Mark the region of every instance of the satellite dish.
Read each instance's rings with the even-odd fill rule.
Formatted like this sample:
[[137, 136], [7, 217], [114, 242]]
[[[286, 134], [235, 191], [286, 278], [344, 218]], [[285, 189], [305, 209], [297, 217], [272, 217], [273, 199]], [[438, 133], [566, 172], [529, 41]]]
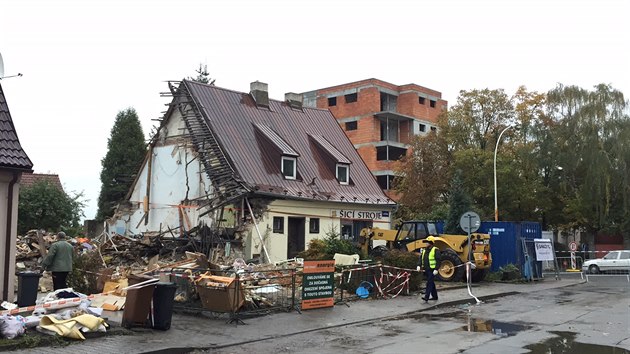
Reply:
[[0, 79], [4, 77], [4, 66], [1, 53], [0, 54]]

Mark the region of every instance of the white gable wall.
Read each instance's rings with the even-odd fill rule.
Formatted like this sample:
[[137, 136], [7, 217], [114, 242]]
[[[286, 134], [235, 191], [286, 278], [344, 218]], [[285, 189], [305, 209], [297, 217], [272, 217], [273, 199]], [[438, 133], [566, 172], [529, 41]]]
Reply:
[[[182, 200], [194, 200], [205, 196], [212, 191], [212, 187], [196, 154], [192, 149], [192, 142], [185, 137], [187, 133], [184, 123], [179, 112], [175, 111], [167, 121], [165, 126], [159, 131], [156, 144], [152, 151], [151, 162], [151, 177], [148, 179], [149, 164], [148, 159], [142, 166], [137, 180], [129, 199], [132, 205], [131, 214], [121, 219], [125, 221], [125, 231], [129, 234], [137, 234], [148, 231], [164, 231], [171, 228], [176, 236], [180, 235], [182, 226], [187, 230], [199, 224], [198, 211], [195, 205], [182, 206]], [[148, 198], [149, 218], [146, 226], [143, 217], [145, 213], [144, 204], [147, 199], [147, 187], [150, 183]], [[182, 217], [182, 211], [186, 214], [187, 218]]]

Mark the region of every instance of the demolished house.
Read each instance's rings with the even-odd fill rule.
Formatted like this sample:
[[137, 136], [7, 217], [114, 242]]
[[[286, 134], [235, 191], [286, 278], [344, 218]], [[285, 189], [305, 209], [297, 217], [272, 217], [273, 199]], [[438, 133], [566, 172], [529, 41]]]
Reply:
[[285, 102], [269, 99], [266, 83], [253, 82], [249, 93], [238, 92], [196, 82], [186, 80], [169, 83], [171, 101], [149, 145], [149, 150], [124, 203], [107, 223], [108, 230], [125, 236], [154, 235], [175, 238], [205, 238], [204, 242], [227, 255], [237, 252], [245, 259], [257, 259], [266, 264], [293, 258], [307, 247], [311, 240], [325, 237], [332, 232], [350, 241], [358, 239], [361, 228], [372, 226], [389, 228], [394, 203], [385, 195], [334, 117], [329, 110], [303, 107], [301, 95], [288, 93]]
[[20, 180], [23, 173], [32, 171], [33, 164], [21, 146], [7, 103], [1, 84], [0, 87], [0, 226], [0, 262], [0, 300], [10, 300], [13, 295], [14, 283], [18, 204]]

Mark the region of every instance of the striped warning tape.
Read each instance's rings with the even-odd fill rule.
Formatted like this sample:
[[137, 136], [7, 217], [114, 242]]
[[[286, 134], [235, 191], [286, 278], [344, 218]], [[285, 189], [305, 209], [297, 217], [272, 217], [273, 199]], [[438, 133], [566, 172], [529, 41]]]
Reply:
[[63, 305], [68, 305], [72, 304], [79, 303], [84, 299], [88, 299], [91, 300], [97, 297], [108, 295], [116, 290], [97, 294], [93, 294], [83, 297], [74, 298], [68, 299], [61, 299], [48, 302], [43, 304], [33, 305], [25, 307], [21, 307], [9, 310], [0, 311], [0, 315], [15, 315], [21, 313], [27, 312], [31, 312], [39, 308], [47, 309], [51, 309], [69, 307]]
[[343, 270], [346, 271], [350, 271], [352, 272], [366, 269], [375, 268], [380, 268], [384, 267], [392, 269], [400, 270], [409, 272], [413, 271], [417, 271], [414, 269], [409, 269], [397, 267], [386, 265], [367, 265], [369, 266], [365, 266], [354, 268], [348, 268]]
[[568, 253], [566, 254], [572, 253], [572, 252], [577, 254], [588, 253], [607, 253], [611, 251], [583, 251], [577, 250], [575, 251], [556, 251], [556, 253]]

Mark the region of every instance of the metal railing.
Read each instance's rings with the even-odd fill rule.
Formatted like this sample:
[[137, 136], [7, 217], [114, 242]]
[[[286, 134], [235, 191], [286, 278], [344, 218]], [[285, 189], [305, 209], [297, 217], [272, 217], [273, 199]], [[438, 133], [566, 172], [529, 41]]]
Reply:
[[202, 268], [173, 268], [169, 270], [154, 272], [152, 277], [158, 277], [163, 281], [173, 282], [177, 287], [175, 294], [174, 310], [187, 312], [206, 313], [214, 317], [229, 316], [230, 321], [238, 321], [242, 318], [266, 314], [277, 311], [289, 311], [296, 308], [297, 300], [296, 269], [282, 269], [249, 271], [243, 270], [222, 270]]
[[572, 256], [566, 256], [571, 252], [563, 251], [558, 251], [556, 254], [557, 263], [560, 271], [567, 272], [580, 272], [583, 279], [584, 279], [588, 282], [590, 277], [615, 276], [622, 276], [626, 278], [629, 283], [630, 281], [630, 268], [625, 267], [611, 268], [600, 267], [592, 264], [587, 270], [583, 269], [584, 262], [588, 261], [590, 259], [584, 259], [584, 256], [589, 257], [592, 259], [605, 256], [609, 251], [574, 252], [576, 253], [572, 260]]

